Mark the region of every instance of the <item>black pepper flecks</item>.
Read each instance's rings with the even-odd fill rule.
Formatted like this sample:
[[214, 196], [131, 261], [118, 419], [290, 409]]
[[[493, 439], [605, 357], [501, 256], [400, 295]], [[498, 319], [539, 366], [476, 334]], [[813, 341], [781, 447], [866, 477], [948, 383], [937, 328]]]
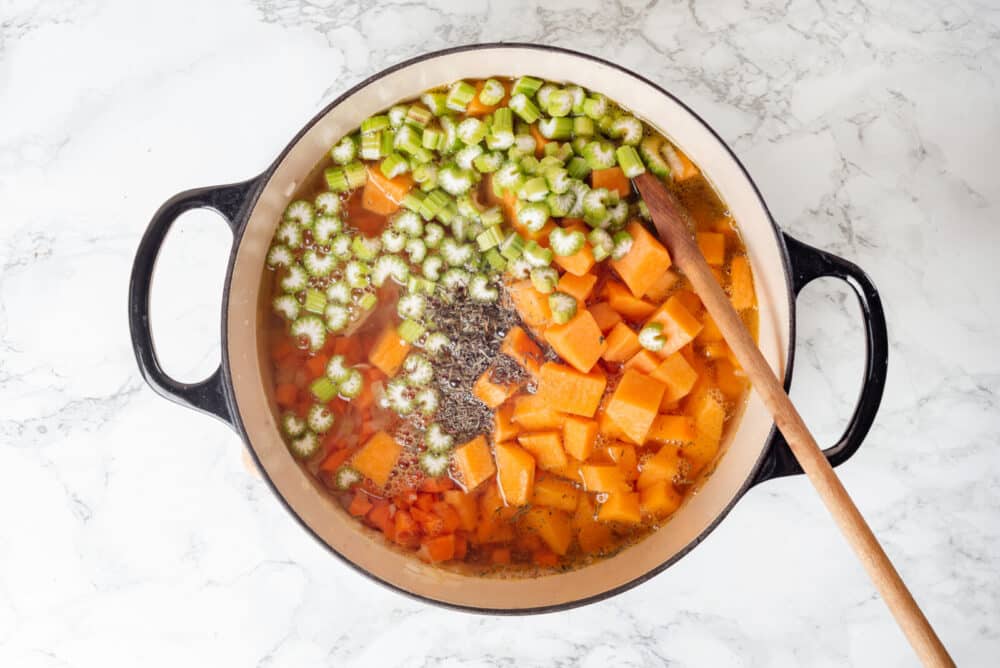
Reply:
[[[477, 435], [489, 433], [493, 425], [493, 412], [472, 394], [474, 382], [495, 362], [502, 366], [498, 373], [515, 373], [498, 353], [499, 346], [509, 330], [520, 322], [517, 316], [504, 299], [485, 304], [472, 301], [463, 296], [457, 296], [449, 301], [435, 299], [429, 303], [428, 316], [437, 330], [449, 338], [449, 344], [441, 353], [435, 366], [434, 382], [442, 398], [435, 420], [446, 431], [455, 437], [456, 444], [466, 442]], [[514, 359], [506, 358], [516, 367]]]

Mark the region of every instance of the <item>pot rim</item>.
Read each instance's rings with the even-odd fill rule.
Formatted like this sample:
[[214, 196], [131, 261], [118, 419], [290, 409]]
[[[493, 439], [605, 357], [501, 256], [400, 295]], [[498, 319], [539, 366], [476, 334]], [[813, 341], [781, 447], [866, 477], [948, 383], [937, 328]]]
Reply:
[[559, 53], [602, 64], [644, 83], [683, 108], [714, 137], [739, 169], [750, 186], [768, 220], [782, 262], [788, 307], [788, 346], [785, 357], [783, 386], [789, 389], [794, 365], [796, 304], [792, 266], [784, 235], [774, 219], [756, 183], [730, 146], [701, 115], [660, 85], [625, 67], [593, 55], [557, 46], [517, 42], [487, 42], [462, 45], [424, 53], [389, 66], [355, 84], [326, 105], [306, 122], [262, 173], [250, 180], [246, 201], [234, 226], [234, 238], [226, 273], [222, 302], [221, 345], [223, 387], [232, 417], [232, 425], [243, 441], [268, 487], [298, 524], [325, 549], [356, 572], [379, 584], [414, 600], [457, 611], [487, 615], [516, 616], [558, 612], [598, 602], [625, 592], [658, 575], [690, 552], [711, 534], [747, 491], [758, 482], [762, 465], [768, 458], [777, 433], [776, 427], [772, 424], [760, 453], [744, 481], [714, 519], [689, 543], [656, 566], [626, 582], [596, 594], [560, 603], [529, 608], [491, 608], [453, 603], [418, 594], [377, 576], [358, 563], [346, 557], [321, 538], [302, 518], [282, 495], [253, 448], [236, 403], [229, 355], [228, 326], [229, 303], [236, 257], [242, 243], [249, 219], [266, 184], [280, 163], [314, 125], [360, 90], [396, 71], [437, 57], [489, 49], [529, 49]]

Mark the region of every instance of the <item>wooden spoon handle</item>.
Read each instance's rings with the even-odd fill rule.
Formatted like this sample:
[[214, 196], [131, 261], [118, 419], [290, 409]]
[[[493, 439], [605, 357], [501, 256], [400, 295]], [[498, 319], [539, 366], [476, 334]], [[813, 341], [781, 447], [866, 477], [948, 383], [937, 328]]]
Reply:
[[704, 259], [683, 218], [680, 204], [657, 178], [647, 173], [635, 177], [634, 182], [649, 210], [658, 233], [666, 244], [674, 262], [688, 278], [769, 411], [803, 470], [857, 555], [920, 659], [926, 666], [955, 666], [953, 661], [834, 471], [783, 388]]

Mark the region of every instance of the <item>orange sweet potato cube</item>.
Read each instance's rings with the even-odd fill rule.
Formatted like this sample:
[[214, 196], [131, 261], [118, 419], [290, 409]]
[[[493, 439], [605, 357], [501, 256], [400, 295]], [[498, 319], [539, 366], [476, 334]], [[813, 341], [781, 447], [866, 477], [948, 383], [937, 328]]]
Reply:
[[540, 370], [537, 396], [544, 400], [555, 410], [585, 417], [592, 417], [598, 408], [606, 386], [606, 378], [599, 368], [587, 373], [556, 362], [546, 362]]
[[522, 506], [528, 503], [534, 487], [535, 471], [535, 460], [532, 455], [520, 447], [510, 443], [495, 444], [496, 467], [498, 472], [499, 487], [507, 506]]
[[556, 431], [546, 431], [548, 432], [522, 433], [517, 438], [519, 444], [526, 450], [533, 455], [538, 467], [545, 470], [556, 471], [562, 470], [568, 463], [568, 459], [564, 450], [560, 433]]
[[700, 250], [706, 261], [709, 265], [718, 266], [723, 265], [725, 261], [725, 254], [726, 246], [724, 234], [713, 232], [699, 232], [696, 236], [696, 240]]
[[623, 363], [630, 359], [642, 349], [638, 336], [632, 328], [623, 322], [618, 322], [606, 337], [607, 345], [602, 357], [608, 362]]
[[665, 384], [666, 390], [664, 394], [664, 401], [676, 401], [685, 396], [690, 392], [698, 378], [698, 373], [678, 351], [667, 356], [649, 375]]
[[452, 456], [453, 462], [458, 471], [462, 484], [467, 491], [471, 491], [490, 478], [495, 474], [496, 470], [491, 452], [485, 439], [481, 436], [477, 437], [455, 449]]
[[665, 357], [675, 352], [694, 339], [703, 327], [700, 322], [685, 305], [682, 297], [674, 294], [649, 318], [648, 323], [660, 323], [663, 327], [662, 333], [666, 343], [658, 353], [659, 357]]
[[630, 369], [621, 378], [608, 403], [606, 411], [610, 418], [636, 443], [643, 443], [656, 415], [666, 388], [662, 382]]
[[661, 481], [640, 490], [640, 505], [641, 511], [659, 518], [665, 517], [675, 512], [682, 502], [683, 498], [669, 482]]
[[628, 225], [627, 230], [633, 240], [631, 249], [621, 259], [612, 261], [611, 265], [626, 284], [634, 296], [644, 295], [647, 291], [671, 265], [671, 258], [666, 248], [636, 220]]
[[591, 305], [588, 309], [594, 318], [600, 330], [604, 333], [608, 332], [617, 324], [621, 321], [621, 316], [611, 306], [608, 302], [598, 302]]
[[351, 461], [351, 465], [358, 471], [377, 485], [381, 487], [385, 486], [402, 451], [402, 447], [396, 442], [394, 438], [384, 431], [380, 431], [372, 435], [366, 443], [356, 452]]
[[563, 426], [563, 446], [568, 454], [578, 460], [585, 461], [591, 456], [598, 432], [598, 424], [595, 420], [574, 416], [565, 416]]
[[632, 524], [639, 523], [641, 519], [640, 496], [637, 492], [612, 492], [601, 506], [598, 512], [598, 520], [605, 522], [616, 522]]
[[544, 333], [544, 337], [560, 357], [568, 363], [584, 373], [589, 372], [603, 353], [607, 345], [602, 333], [591, 313], [584, 309], [579, 311], [571, 320], [563, 324], [549, 326]]

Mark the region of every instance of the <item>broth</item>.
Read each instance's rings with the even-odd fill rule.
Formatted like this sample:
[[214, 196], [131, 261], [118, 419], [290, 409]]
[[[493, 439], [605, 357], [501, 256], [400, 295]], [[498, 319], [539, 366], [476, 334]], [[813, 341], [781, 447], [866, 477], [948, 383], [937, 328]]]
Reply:
[[[463, 113], [434, 109], [460, 86], [434, 91], [374, 117], [334, 147], [294, 194], [269, 255], [261, 297], [271, 303], [265, 332], [276, 412], [293, 456], [360, 522], [426, 561], [487, 575], [522, 576], [575, 567], [605, 557], [663, 527], [719, 456], [723, 433], [734, 426], [749, 384], [685, 277], [669, 266], [669, 256], [648, 230], [623, 168], [638, 169], [623, 147], [631, 146], [640, 167], [656, 168], [684, 206], [703, 252], [754, 334], [757, 330], [756, 302], [744, 245], [725, 205], [695, 165], [666, 139], [635, 119], [594, 93], [582, 93], [593, 105], [580, 104], [575, 90], [546, 84], [524, 97], [559, 114], [560, 90], [574, 94], [570, 113], [527, 123], [517, 112], [507, 148], [503, 112], [481, 100], [484, 82], [473, 82], [476, 92]], [[512, 91], [531, 89], [522, 79], [499, 81], [509, 105]], [[559, 142], [559, 119], [572, 120], [574, 138]], [[445, 203], [439, 212], [427, 203], [436, 198]], [[618, 144], [609, 165], [604, 149]]]

